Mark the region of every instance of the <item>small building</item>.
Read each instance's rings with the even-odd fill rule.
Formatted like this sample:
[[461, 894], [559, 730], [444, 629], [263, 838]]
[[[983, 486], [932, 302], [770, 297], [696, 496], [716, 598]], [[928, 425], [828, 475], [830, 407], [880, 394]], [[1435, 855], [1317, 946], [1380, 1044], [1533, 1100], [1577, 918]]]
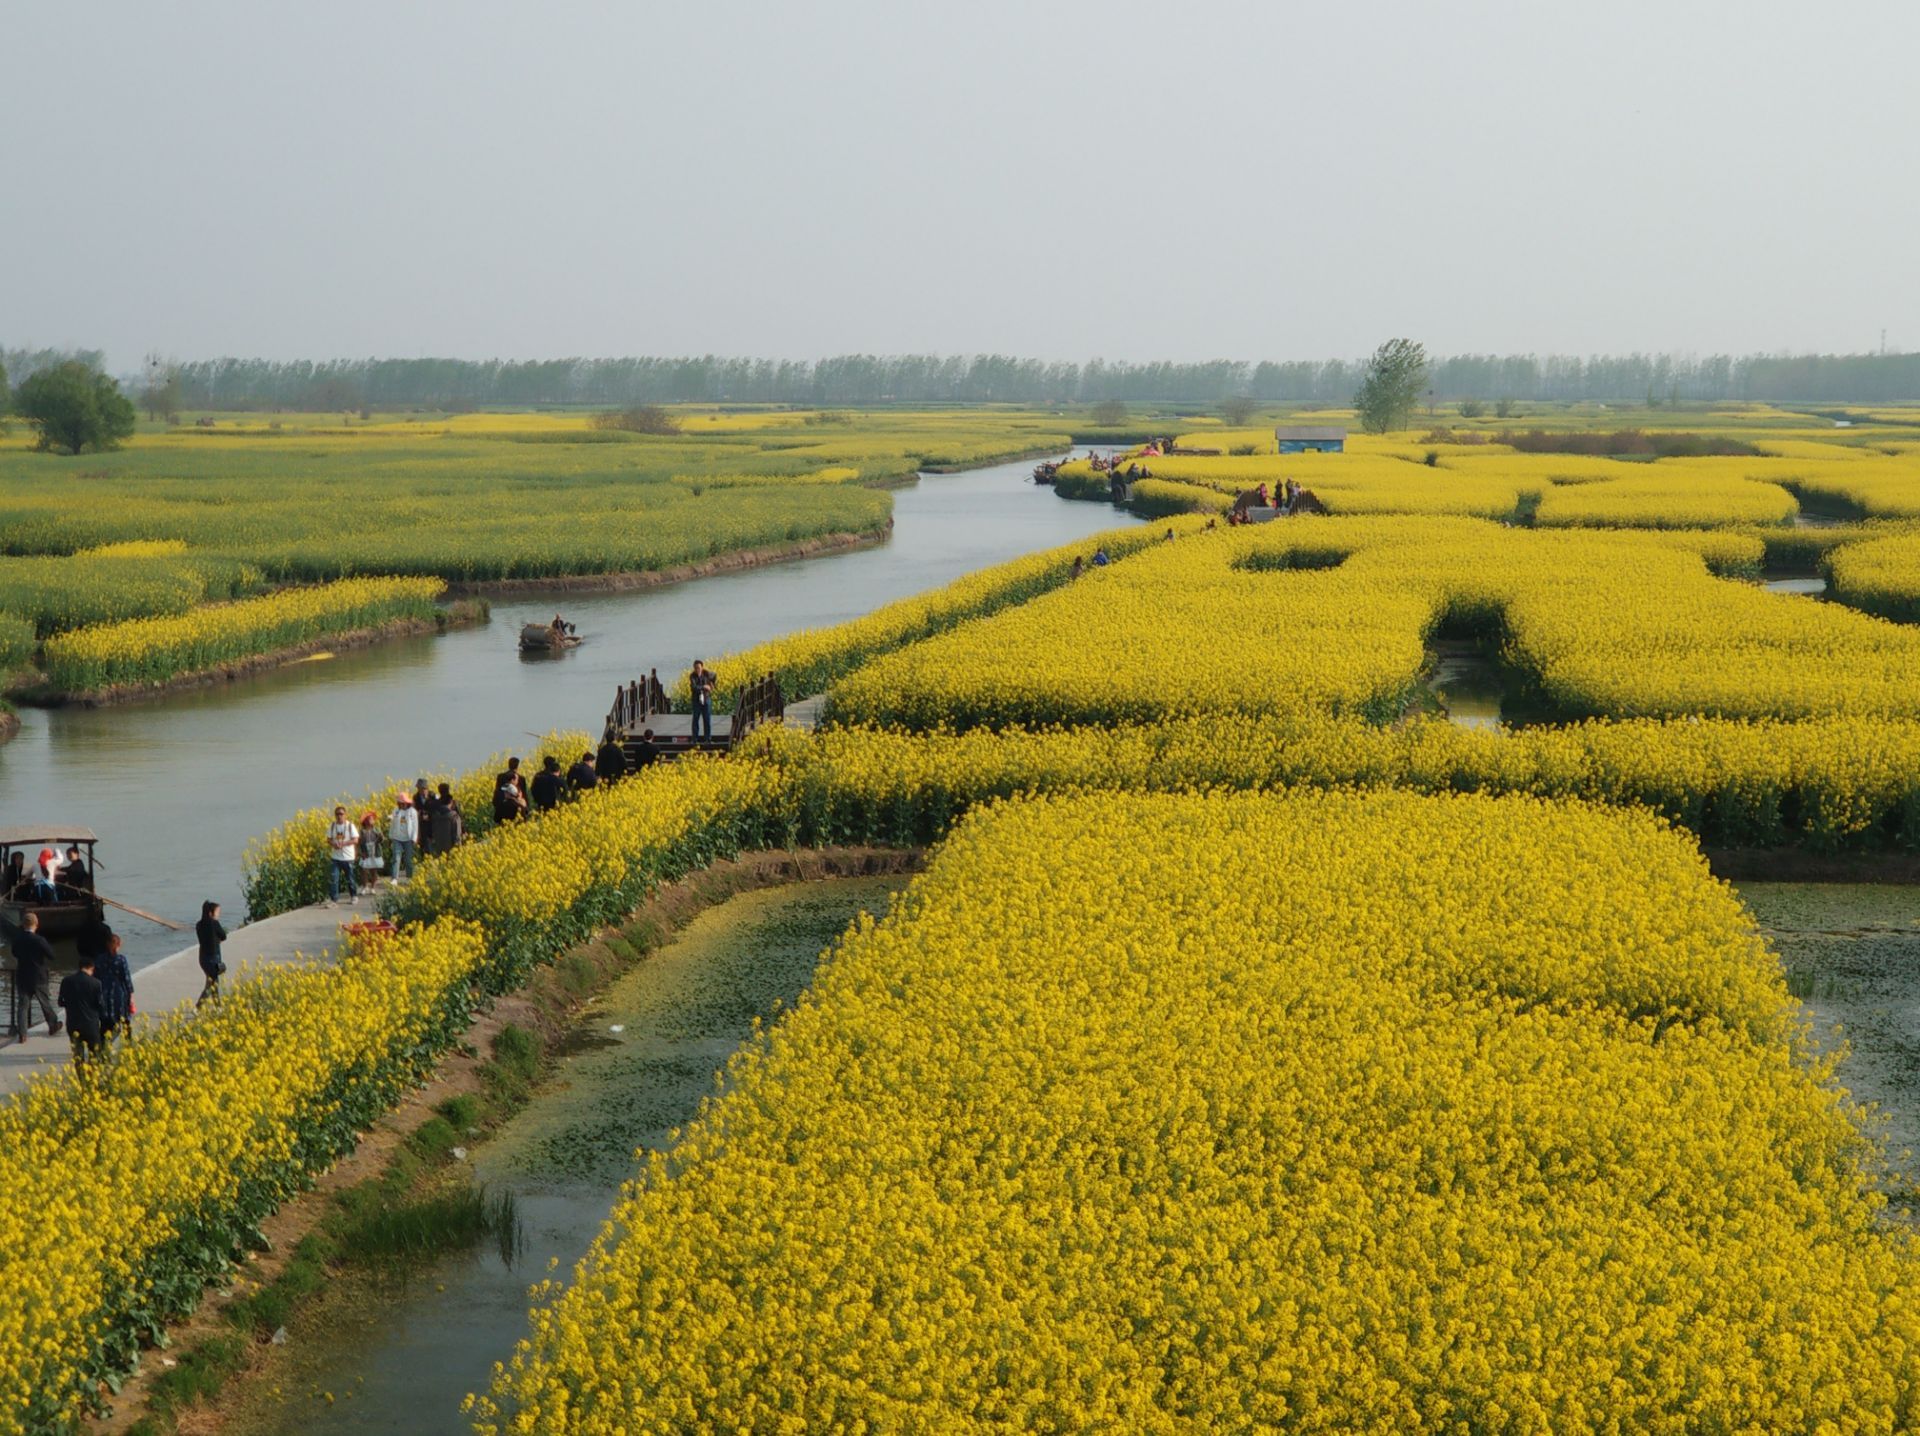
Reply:
[[1279, 455], [1308, 452], [1344, 452], [1346, 429], [1335, 426], [1305, 426], [1277, 426], [1274, 432]]

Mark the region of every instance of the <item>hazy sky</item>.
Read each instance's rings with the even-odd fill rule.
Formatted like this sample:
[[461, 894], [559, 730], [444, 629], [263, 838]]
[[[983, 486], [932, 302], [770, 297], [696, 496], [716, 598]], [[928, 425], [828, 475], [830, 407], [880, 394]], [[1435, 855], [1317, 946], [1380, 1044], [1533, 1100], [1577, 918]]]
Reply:
[[1920, 345], [1920, 6], [1912, 2], [1360, 3], [1356, 0], [1029, 0], [610, 3], [311, 3], [0, 0], [8, 163], [0, 209], [0, 342], [100, 346], [123, 368], [151, 347], [179, 356], [556, 355], [707, 352], [794, 357], [853, 351], [1007, 352], [1056, 358], [1285, 358], [1356, 354], [1402, 332], [1438, 351], [1845, 350]]

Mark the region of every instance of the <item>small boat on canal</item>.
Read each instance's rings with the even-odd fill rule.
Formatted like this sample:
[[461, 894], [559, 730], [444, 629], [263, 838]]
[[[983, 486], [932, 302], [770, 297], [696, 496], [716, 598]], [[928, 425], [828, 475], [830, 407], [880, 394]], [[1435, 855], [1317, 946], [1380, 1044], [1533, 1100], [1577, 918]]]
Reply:
[[522, 653], [536, 655], [559, 654], [579, 645], [582, 640], [574, 626], [557, 617], [551, 624], [527, 624], [522, 627], [519, 637], [519, 648]]
[[[103, 900], [94, 892], [96, 837], [89, 828], [74, 825], [40, 824], [0, 827], [0, 917], [19, 926], [28, 914], [36, 915], [40, 932], [55, 949], [56, 957], [69, 967], [77, 961], [76, 938], [91, 921], [104, 919]], [[54, 883], [51, 901], [35, 878], [42, 859], [50, 851], [64, 867]], [[79, 849], [81, 867], [64, 868], [67, 852]]]

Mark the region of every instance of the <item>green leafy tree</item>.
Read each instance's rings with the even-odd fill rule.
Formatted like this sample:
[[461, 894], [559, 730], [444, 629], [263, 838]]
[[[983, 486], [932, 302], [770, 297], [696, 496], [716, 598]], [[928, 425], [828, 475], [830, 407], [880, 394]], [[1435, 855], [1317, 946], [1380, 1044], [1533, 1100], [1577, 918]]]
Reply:
[[115, 380], [79, 361], [68, 361], [38, 372], [21, 383], [14, 397], [19, 412], [39, 434], [39, 449], [72, 454], [110, 448], [134, 432], [137, 417], [133, 404], [122, 394]]
[[173, 420], [178, 412], [181, 381], [178, 367], [154, 353], [149, 353], [144, 361], [145, 381], [141, 397], [142, 406], [147, 410], [149, 420]]
[[1218, 405], [1220, 415], [1227, 424], [1234, 427], [1245, 427], [1258, 411], [1258, 403], [1249, 396], [1230, 396]]
[[1382, 344], [1368, 361], [1362, 381], [1353, 401], [1363, 429], [1371, 434], [1407, 427], [1427, 380], [1428, 363], [1423, 344], [1397, 337]]
[[0, 435], [9, 431], [8, 416], [10, 409], [10, 394], [4, 362], [0, 362]]

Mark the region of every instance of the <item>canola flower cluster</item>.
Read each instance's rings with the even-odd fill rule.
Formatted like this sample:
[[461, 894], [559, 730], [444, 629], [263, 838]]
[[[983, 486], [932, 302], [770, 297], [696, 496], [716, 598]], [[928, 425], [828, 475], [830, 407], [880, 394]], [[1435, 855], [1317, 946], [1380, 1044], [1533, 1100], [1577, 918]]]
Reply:
[[1920, 635], [1902, 625], [1714, 576], [1758, 568], [1761, 540], [1737, 531], [1526, 531], [1473, 521], [1401, 516], [1274, 523], [1161, 546], [1064, 589], [877, 659], [832, 689], [828, 711], [838, 721], [919, 728], [1133, 722], [1199, 714], [1324, 713], [1396, 718], [1419, 681], [1427, 638], [1444, 625], [1496, 636], [1545, 709], [1561, 716], [1791, 718], [1848, 715], [1906, 718], [1920, 714]]
[[1807, 498], [1828, 507], [1873, 518], [1905, 519], [1920, 518], [1920, 450], [1910, 450], [1895, 455], [1822, 462], [1782, 461], [1783, 478]]
[[862, 922], [827, 959], [802, 1003], [730, 1062], [724, 1093], [630, 1187], [568, 1287], [537, 1289], [531, 1334], [476, 1406], [487, 1436], [762, 1430], [1886, 1431], [1908, 1427], [1920, 1363], [1920, 1268], [1911, 1232], [1878, 1219], [1880, 1158], [1822, 1064], [1809, 1056], [1777, 965], [1737, 900], [1685, 841], [1648, 816], [1531, 799], [1330, 793], [1285, 795], [1085, 796], [994, 807], [965, 821], [883, 923]]
[[324, 636], [373, 627], [399, 619], [430, 619], [445, 583], [438, 578], [348, 578], [328, 584], [288, 590], [228, 604], [195, 608], [186, 613], [99, 625], [58, 635], [45, 643], [42, 656], [48, 676], [57, 687], [73, 694], [115, 686], [162, 682]]
[[1533, 521], [1541, 526], [1693, 528], [1742, 523], [1779, 525], [1789, 523], [1800, 509], [1792, 495], [1778, 485], [1747, 478], [1727, 459], [1675, 460], [1645, 465], [1620, 465], [1643, 471], [1626, 477], [1548, 487], [1542, 495]]
[[[778, 677], [786, 694], [797, 697], [824, 691], [831, 683], [877, 657], [974, 619], [1011, 607], [1062, 586], [1071, 576], [1074, 559], [1086, 561], [1102, 547], [1116, 560], [1164, 541], [1168, 528], [1179, 534], [1198, 532], [1203, 526], [1199, 521], [1184, 520], [1150, 529], [1132, 527], [1104, 532], [1075, 543], [1041, 551], [964, 576], [940, 588], [883, 606], [861, 617], [829, 628], [798, 630], [722, 658], [712, 665], [717, 678], [719, 707], [729, 708], [735, 687], [770, 673]], [[683, 707], [691, 698], [684, 673], [672, 693]]]
[[1920, 847], [1920, 721], [1846, 718], [1787, 722], [1692, 719], [1593, 721], [1496, 733], [1423, 718], [1387, 727], [1356, 719], [1268, 717], [1226, 725], [1207, 719], [1176, 719], [1153, 724], [929, 734], [839, 728], [808, 736], [782, 731], [756, 735], [754, 751], [782, 770], [781, 809], [764, 825], [763, 840], [780, 846], [875, 842], [914, 846], [939, 840], [956, 817], [984, 801], [1020, 795], [1098, 790], [1195, 792], [1301, 787], [1403, 788], [1428, 793], [1471, 791], [1520, 794], [1651, 809], [1712, 844], [1760, 848], [1800, 842], [1815, 851]]
[[1910, 530], [1843, 545], [1832, 550], [1826, 561], [1830, 584], [1830, 596], [1855, 608], [1906, 624], [1920, 622], [1920, 531]]
[[197, 1015], [183, 1013], [143, 1027], [136, 1042], [118, 1045], [110, 1063], [84, 1072], [51, 1070], [0, 1107], [0, 1236], [6, 1243], [0, 1315], [0, 1430], [69, 1431], [97, 1403], [99, 1383], [127, 1370], [140, 1346], [194, 1306], [205, 1283], [229, 1268], [235, 1253], [257, 1243], [257, 1223], [354, 1142], [354, 1135], [426, 1073], [434, 1055], [468, 1025], [486, 947], [478, 928], [448, 921], [352, 950], [331, 968], [282, 968], [230, 983], [221, 1003]]

